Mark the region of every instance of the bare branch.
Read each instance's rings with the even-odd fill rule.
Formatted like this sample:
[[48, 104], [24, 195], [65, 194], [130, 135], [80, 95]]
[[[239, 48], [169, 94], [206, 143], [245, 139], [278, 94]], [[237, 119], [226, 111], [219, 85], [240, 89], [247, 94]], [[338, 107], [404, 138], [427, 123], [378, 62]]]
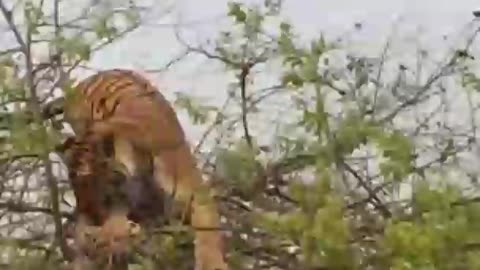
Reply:
[[[8, 211], [20, 213], [40, 213], [47, 214], [52, 216], [56, 214], [49, 208], [34, 206], [23, 203], [18, 203], [11, 201], [7, 201], [9, 202], [0, 202], [0, 208], [3, 208], [8, 210]], [[71, 213], [65, 212], [60, 212], [60, 215], [64, 218], [66, 218], [70, 220], [73, 219], [73, 215]]]
[[467, 53], [477, 36], [480, 31], [480, 28], [478, 28], [467, 41], [465, 48], [462, 50], [455, 50], [455, 51], [448, 61], [429, 77], [423, 86], [410, 98], [405, 101], [387, 115], [378, 121], [382, 123], [388, 122], [395, 118], [398, 114], [408, 107], [419, 103], [419, 100], [432, 88], [433, 84], [443, 77], [448, 75], [452, 73], [452, 68], [457, 64], [457, 60], [461, 59], [463, 56], [462, 52]]
[[253, 147], [252, 140], [248, 126], [248, 121], [247, 117], [248, 112], [247, 107], [246, 82], [251, 69], [254, 65], [253, 63], [245, 63], [242, 67], [240, 77], [239, 75], [240, 84], [242, 111], [242, 121], [244, 132], [245, 139], [250, 148], [252, 148]]

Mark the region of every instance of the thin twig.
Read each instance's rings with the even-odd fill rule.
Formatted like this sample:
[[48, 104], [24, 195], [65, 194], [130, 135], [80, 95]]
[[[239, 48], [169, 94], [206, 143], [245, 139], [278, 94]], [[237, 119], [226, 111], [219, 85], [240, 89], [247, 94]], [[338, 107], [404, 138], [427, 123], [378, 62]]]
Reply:
[[161, 73], [166, 71], [174, 65], [179, 62], [186, 57], [192, 52], [186, 48], [185, 50], [165, 64], [164, 66], [160, 68], [147, 69], [143, 70], [148, 73]]
[[211, 134], [210, 133], [214, 131], [215, 127], [216, 127], [221, 124], [223, 119], [225, 118], [221, 117], [224, 115], [225, 111], [229, 105], [232, 97], [228, 97], [220, 109], [217, 113], [213, 122], [206, 130], [202, 135], [202, 136], [196, 146], [195, 145], [194, 153], [197, 154], [199, 153], [201, 148], [205, 142], [207, 137]]
[[242, 66], [242, 68], [241, 73], [239, 77], [240, 83], [241, 98], [242, 118], [242, 124], [243, 126], [245, 139], [249, 147], [252, 148], [253, 146], [252, 140], [249, 129], [248, 124], [248, 109], [246, 89], [247, 79], [251, 69], [254, 65], [253, 63], [247, 63]]

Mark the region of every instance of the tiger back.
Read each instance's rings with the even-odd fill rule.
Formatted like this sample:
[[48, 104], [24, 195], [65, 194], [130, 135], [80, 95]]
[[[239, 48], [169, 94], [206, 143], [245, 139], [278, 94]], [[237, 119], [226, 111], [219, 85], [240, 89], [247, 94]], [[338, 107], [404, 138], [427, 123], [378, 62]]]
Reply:
[[[137, 143], [136, 147], [149, 152], [158, 152], [163, 148], [174, 147], [185, 142], [185, 136], [173, 109], [161, 93], [146, 79], [137, 73], [129, 70], [114, 69], [100, 72], [90, 76], [79, 83], [66, 101], [65, 110], [65, 119], [70, 124], [77, 135], [84, 134], [95, 123], [99, 124], [95, 132], [102, 136], [114, 135], [122, 136], [127, 140]], [[143, 138], [139, 139], [137, 134], [142, 134]], [[162, 136], [158, 136], [158, 132], [162, 132]], [[102, 125], [107, 128], [102, 129]]]

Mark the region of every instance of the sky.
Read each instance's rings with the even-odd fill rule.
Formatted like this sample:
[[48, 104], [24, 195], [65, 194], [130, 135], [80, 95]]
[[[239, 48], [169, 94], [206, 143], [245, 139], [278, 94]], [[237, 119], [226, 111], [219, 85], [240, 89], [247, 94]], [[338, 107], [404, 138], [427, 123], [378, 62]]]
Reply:
[[[316, 37], [322, 33], [333, 40], [339, 37], [350, 40], [356, 49], [373, 56], [379, 56], [388, 37], [393, 35], [398, 39], [397, 56], [402, 58], [408, 47], [421, 43], [423, 47], [440, 54], [453, 45], [458, 44], [459, 38], [466, 33], [465, 25], [473, 20], [472, 11], [480, 8], [480, 2], [476, 0], [458, 0], [454, 2], [449, 0], [356, 0], [316, 1], [312, 0], [285, 0], [281, 17], [287, 18], [294, 26], [296, 31], [306, 40]], [[181, 52], [183, 47], [176, 40], [171, 24], [180, 22], [185, 26], [181, 31], [189, 42], [193, 44], [212, 38], [224, 27], [228, 0], [181, 0], [176, 2], [174, 9], [168, 16], [158, 16], [162, 9], [153, 9], [147, 25], [142, 27], [124, 39], [108, 47], [95, 55], [90, 65], [101, 69], [117, 67], [133, 68], [140, 71], [162, 67]], [[220, 94], [227, 85], [230, 78], [221, 75], [222, 68], [205, 61], [187, 62], [164, 72], [149, 76], [167, 97], [172, 97], [173, 92], [178, 91], [220, 101], [225, 97]], [[198, 139], [203, 129], [189, 125], [185, 116], [180, 115], [186, 126], [187, 132], [192, 140]], [[361, 31], [353, 31], [354, 23], [362, 23]], [[263, 0], [249, 0], [241, 3], [263, 3]], [[448, 36], [447, 41], [442, 38]]]
[[[401, 23], [401, 35], [416, 35], [421, 30], [431, 38], [438, 38], [443, 35], [457, 32], [467, 23], [472, 20], [472, 10], [480, 9], [480, 2], [476, 0], [460, 0], [453, 2], [449, 0], [344, 0], [326, 1], [303, 0], [285, 0], [282, 16], [290, 19], [298, 32], [307, 39], [317, 36], [321, 32], [335, 37], [351, 30], [354, 23], [360, 22], [364, 25], [360, 40], [379, 46], [391, 31], [397, 21]], [[221, 28], [221, 18], [225, 17], [228, 0], [207, 0], [203, 1], [189, 0], [178, 0], [176, 4], [173, 14], [157, 21], [157, 25], [151, 23], [150, 26], [144, 27], [125, 40], [103, 51], [95, 60], [95, 64], [106, 66], [131, 65], [157, 65], [169, 60], [178, 47], [176, 40], [170, 27], [166, 26], [157, 26], [164, 23], [174, 23], [180, 20], [185, 23], [190, 23], [190, 30], [194, 27], [197, 37], [211, 37]], [[155, 57], [151, 58], [145, 50], [144, 43], [154, 48]], [[263, 0], [239, 1], [246, 3], [263, 3]], [[119, 52], [130, 52], [129, 58]]]

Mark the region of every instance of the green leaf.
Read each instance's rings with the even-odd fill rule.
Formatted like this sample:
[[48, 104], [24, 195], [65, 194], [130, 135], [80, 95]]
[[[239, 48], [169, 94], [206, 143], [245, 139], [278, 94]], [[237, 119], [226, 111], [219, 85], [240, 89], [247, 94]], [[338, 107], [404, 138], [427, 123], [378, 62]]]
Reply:
[[233, 2], [228, 4], [229, 8], [228, 16], [230, 16], [234, 18], [237, 23], [243, 23], [246, 21], [247, 15], [242, 9], [242, 5], [239, 3]]
[[114, 27], [109, 25], [109, 21], [110, 17], [104, 17], [100, 19], [94, 24], [93, 28], [98, 38], [102, 39], [104, 38], [109, 39], [109, 40], [113, 38], [118, 34], [118, 30]]
[[353, 111], [353, 112], [348, 113], [344, 120], [340, 123], [338, 129], [336, 133], [336, 149], [340, 152], [336, 154], [342, 155], [350, 153], [362, 144], [367, 143], [367, 139], [369, 139], [373, 136], [377, 136], [382, 133], [379, 128], [375, 124], [365, 120], [360, 116], [358, 112]]
[[320, 77], [317, 71], [318, 63], [318, 57], [308, 55], [308, 56], [303, 57], [303, 59], [300, 66], [301, 66], [300, 71], [302, 79], [307, 83], [314, 83], [318, 81], [319, 81]]
[[84, 60], [89, 60], [91, 55], [91, 47], [82, 36], [76, 36], [68, 39], [62, 37], [54, 41], [62, 50], [69, 61], [74, 61], [79, 59]]
[[285, 33], [286, 34], [290, 33], [291, 29], [291, 25], [289, 23], [283, 22], [280, 24], [280, 28], [281, 32]]
[[289, 72], [283, 75], [282, 82], [283, 85], [296, 87], [297, 88], [302, 87], [304, 83], [303, 79], [296, 73], [292, 71], [293, 72]]
[[259, 192], [259, 190], [255, 190], [258, 178], [257, 173], [260, 165], [255, 156], [260, 152], [255, 148], [251, 148], [242, 140], [237, 143], [233, 149], [227, 149], [221, 148], [216, 151], [215, 166], [217, 169], [219, 174], [242, 194], [245, 198], [249, 198]]
[[413, 168], [414, 153], [414, 149], [413, 145], [410, 140], [398, 131], [395, 131], [390, 134], [386, 134], [377, 136], [375, 140], [380, 149], [383, 150], [383, 155], [388, 159], [380, 164], [382, 174], [395, 180], [401, 180], [405, 177], [412, 172]]

